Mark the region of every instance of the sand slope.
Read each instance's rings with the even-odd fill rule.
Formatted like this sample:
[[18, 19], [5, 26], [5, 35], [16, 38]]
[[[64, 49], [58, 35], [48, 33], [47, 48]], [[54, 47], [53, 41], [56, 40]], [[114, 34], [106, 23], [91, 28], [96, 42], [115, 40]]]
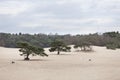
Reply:
[[[0, 47], [0, 80], [120, 80], [120, 75], [119, 77], [120, 71], [120, 50], [108, 50], [104, 47], [93, 47], [93, 48], [95, 52], [88, 53], [80, 52], [75, 52], [74, 48], [73, 50], [72, 48], [72, 52], [68, 53], [69, 52], [65, 53], [63, 51], [62, 55], [56, 55], [56, 53], [55, 52], [51, 53], [50, 54], [47, 48], [45, 52], [49, 54], [49, 57], [43, 57], [45, 58], [39, 57], [33, 57], [31, 61], [22, 61], [23, 57], [19, 56], [20, 53], [19, 53], [18, 49], [6, 48], [4, 48]], [[11, 64], [11, 61], [15, 61], [16, 62], [15, 64]], [[93, 61], [89, 61], [90, 58]]]

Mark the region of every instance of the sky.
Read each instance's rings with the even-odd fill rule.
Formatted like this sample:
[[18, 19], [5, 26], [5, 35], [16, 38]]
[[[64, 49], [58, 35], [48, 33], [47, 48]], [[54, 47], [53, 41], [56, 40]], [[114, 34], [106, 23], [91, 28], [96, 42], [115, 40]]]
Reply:
[[120, 0], [0, 0], [0, 32], [11, 33], [20, 33], [18, 32], [27, 33], [43, 33], [47, 34], [51, 33], [66, 34], [82, 34], [97, 33], [95, 32], [101, 33], [111, 31], [120, 31]]

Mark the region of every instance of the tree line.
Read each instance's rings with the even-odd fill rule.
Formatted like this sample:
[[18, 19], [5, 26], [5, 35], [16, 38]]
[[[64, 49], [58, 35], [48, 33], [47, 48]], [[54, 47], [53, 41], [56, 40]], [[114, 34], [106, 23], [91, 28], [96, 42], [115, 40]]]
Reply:
[[13, 48], [17, 48], [17, 46], [18, 48], [17, 43], [22, 42], [26, 42], [30, 43], [30, 44], [35, 46], [44, 48], [45, 47], [50, 47], [52, 42], [56, 40], [58, 40], [62, 41], [67, 45], [77, 45], [76, 47], [86, 44], [88, 44], [88, 46], [90, 45], [101, 46], [105, 46], [109, 49], [113, 49], [120, 48], [120, 34], [117, 30], [117, 32], [106, 32], [102, 34], [96, 33], [85, 35], [74, 35], [68, 34], [64, 35], [52, 34], [40, 34], [42, 33], [38, 34], [24, 34], [20, 33], [18, 34], [4, 33], [0, 33], [0, 46]]

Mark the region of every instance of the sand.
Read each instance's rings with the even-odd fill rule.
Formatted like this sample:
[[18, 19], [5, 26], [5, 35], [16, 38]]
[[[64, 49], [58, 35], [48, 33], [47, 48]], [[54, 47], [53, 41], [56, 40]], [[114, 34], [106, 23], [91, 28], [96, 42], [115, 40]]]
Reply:
[[[72, 52], [62, 52], [61, 55], [56, 55], [56, 52], [50, 53], [48, 50], [48, 48], [45, 49], [47, 54], [49, 54], [49, 57], [38, 57], [40, 56], [33, 57], [29, 57], [32, 59], [29, 61], [23, 61], [23, 58], [25, 57], [19, 56], [20, 52], [19, 53], [18, 49], [10, 48], [6, 48], [0, 47], [0, 80], [120, 80], [120, 51], [119, 49], [115, 50], [108, 50], [104, 47], [101, 47], [93, 46], [94, 52], [84, 53], [86, 52], [77, 52], [73, 49], [72, 48]], [[11, 61], [15, 61], [15, 64], [11, 64]], [[88, 60], [91, 59], [91, 61]]]

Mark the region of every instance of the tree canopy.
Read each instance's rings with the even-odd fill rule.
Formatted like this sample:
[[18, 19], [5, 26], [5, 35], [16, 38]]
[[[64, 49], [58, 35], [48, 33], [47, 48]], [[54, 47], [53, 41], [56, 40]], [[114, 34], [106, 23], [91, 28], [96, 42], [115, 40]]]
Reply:
[[91, 43], [86, 42], [82, 41], [78, 42], [80, 43], [74, 45], [74, 48], [81, 48], [81, 51], [92, 51]]
[[44, 54], [44, 49], [42, 48], [37, 47], [33, 46], [28, 43], [24, 42], [19, 42], [18, 44], [17, 42], [19, 49], [20, 47], [19, 51], [23, 53], [19, 55], [24, 56], [25, 56], [24, 60], [29, 60], [29, 55], [36, 56], [37, 55], [44, 56], [48, 56], [45, 52]]
[[68, 47], [64, 42], [59, 40], [56, 40], [51, 43], [51, 48], [48, 50], [51, 52], [57, 51], [58, 56], [59, 55], [61, 51], [69, 52], [68, 51], [70, 52], [71, 47]]

